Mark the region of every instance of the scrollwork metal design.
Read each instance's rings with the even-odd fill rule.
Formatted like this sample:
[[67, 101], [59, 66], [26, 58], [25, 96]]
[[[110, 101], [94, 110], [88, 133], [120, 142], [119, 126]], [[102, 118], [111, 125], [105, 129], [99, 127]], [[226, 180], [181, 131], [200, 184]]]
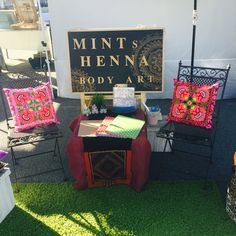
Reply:
[[26, 144], [38, 142], [51, 139], [62, 137], [62, 133], [60, 132], [56, 133], [51, 133], [33, 134], [28, 136], [16, 138], [9, 139], [8, 147], [11, 147], [18, 146]]
[[228, 69], [209, 68], [205, 67], [194, 67], [192, 77], [191, 74], [191, 66], [186, 66], [180, 65], [179, 71], [178, 80], [188, 82], [192, 82], [198, 85], [208, 84], [212, 84], [217, 82], [221, 85], [219, 86], [222, 87], [226, 81]]

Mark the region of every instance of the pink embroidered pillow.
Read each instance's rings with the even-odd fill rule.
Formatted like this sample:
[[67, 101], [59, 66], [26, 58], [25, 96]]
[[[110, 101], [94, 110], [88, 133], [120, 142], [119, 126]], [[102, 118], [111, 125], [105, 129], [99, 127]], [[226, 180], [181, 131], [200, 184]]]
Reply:
[[3, 89], [6, 95], [10, 108], [13, 118], [15, 129], [17, 132], [39, 126], [54, 123], [59, 123], [56, 118], [56, 114], [53, 107], [53, 102], [51, 97], [51, 93], [49, 83], [45, 83], [44, 85], [33, 88], [29, 87], [30, 88], [16, 89], [9, 89], [7, 88]]
[[212, 128], [212, 116], [214, 109], [215, 104], [219, 85], [219, 82], [212, 85], [206, 85], [200, 86], [192, 84], [188, 82], [185, 82], [174, 80], [174, 88], [172, 104], [170, 110], [170, 112], [167, 119], [170, 120], [207, 128]]

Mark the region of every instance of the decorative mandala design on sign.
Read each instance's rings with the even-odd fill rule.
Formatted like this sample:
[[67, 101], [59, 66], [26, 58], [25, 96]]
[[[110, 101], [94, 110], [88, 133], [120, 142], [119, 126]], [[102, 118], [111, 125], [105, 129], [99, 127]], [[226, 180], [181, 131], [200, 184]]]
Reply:
[[72, 92], [91, 92], [95, 91], [95, 87], [94, 84], [89, 83], [88, 80], [90, 76], [86, 73], [83, 71], [79, 69], [74, 69], [71, 71], [72, 81]]
[[133, 69], [135, 77], [140, 78], [142, 78], [143, 84], [144, 87], [151, 90], [162, 91], [162, 62], [163, 58], [162, 54], [163, 50], [163, 36], [159, 34], [155, 34], [153, 35], [149, 35], [143, 39], [139, 41], [139, 45], [138, 46], [134, 51], [135, 59], [135, 63]]

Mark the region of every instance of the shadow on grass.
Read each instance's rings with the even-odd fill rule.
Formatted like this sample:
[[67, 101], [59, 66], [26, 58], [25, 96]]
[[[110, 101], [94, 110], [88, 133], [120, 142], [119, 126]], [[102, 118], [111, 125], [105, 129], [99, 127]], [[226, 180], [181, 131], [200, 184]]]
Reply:
[[26, 236], [35, 235], [40, 235], [38, 236], [45, 235], [55, 236], [59, 235], [59, 234], [49, 227], [41, 222], [25, 211], [18, 207], [15, 207], [13, 210], [1, 224], [0, 229], [0, 234], [1, 236], [16, 235], [22, 235]]
[[71, 183], [63, 184], [39, 184], [21, 185], [21, 193], [15, 194], [18, 204], [23, 204], [27, 211], [33, 212], [40, 217], [48, 218], [55, 217], [54, 221], [48, 224], [52, 229], [56, 228], [58, 233], [65, 232], [69, 235], [103, 235], [203, 235], [236, 235], [236, 225], [231, 222], [225, 212], [224, 205], [219, 196], [216, 186], [213, 184], [206, 190], [203, 189], [204, 184], [200, 182], [191, 182], [163, 183], [153, 182], [149, 184], [144, 192], [138, 193], [126, 186], [115, 186], [104, 188], [89, 189], [82, 191], [74, 190]]

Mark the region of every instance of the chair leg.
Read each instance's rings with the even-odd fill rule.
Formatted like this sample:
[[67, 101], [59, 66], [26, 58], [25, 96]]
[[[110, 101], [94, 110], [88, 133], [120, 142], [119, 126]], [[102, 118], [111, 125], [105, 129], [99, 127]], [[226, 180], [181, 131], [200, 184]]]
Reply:
[[209, 185], [208, 182], [209, 178], [209, 174], [210, 168], [213, 162], [213, 143], [210, 148], [209, 163], [208, 161], [207, 167], [206, 174], [204, 182], [204, 189], [207, 190], [209, 189]]
[[163, 152], [166, 152], [167, 144], [167, 142], [170, 148], [172, 153], [174, 152], [171, 141], [167, 136], [166, 139]]
[[64, 177], [65, 182], [67, 179], [65, 174], [65, 170], [63, 164], [61, 155], [60, 150], [59, 143], [58, 142], [58, 138], [56, 138], [55, 145], [55, 146], [57, 149], [58, 154], [60, 163], [61, 165]]
[[15, 154], [13, 148], [14, 147], [9, 148], [11, 149], [12, 159], [12, 163], [13, 161], [14, 165], [17, 165], [18, 163], [16, 160]]
[[163, 152], [167, 151], [166, 150], [168, 139], [166, 137], [166, 139]]
[[54, 144], [54, 148], [53, 155], [54, 161], [55, 159], [55, 158], [57, 155], [57, 138]]
[[174, 151], [171, 140], [169, 139], [168, 138], [168, 143], [172, 153], [174, 153]]
[[207, 167], [206, 178], [205, 176], [206, 182], [209, 178], [209, 174], [210, 166], [212, 165], [213, 161], [213, 145], [211, 145], [210, 150], [209, 162]]
[[16, 188], [16, 192], [19, 192], [18, 183], [17, 178], [15, 165], [16, 163], [15, 153], [14, 152], [13, 147], [10, 148], [11, 152], [12, 162], [13, 169], [13, 173], [15, 180]]

